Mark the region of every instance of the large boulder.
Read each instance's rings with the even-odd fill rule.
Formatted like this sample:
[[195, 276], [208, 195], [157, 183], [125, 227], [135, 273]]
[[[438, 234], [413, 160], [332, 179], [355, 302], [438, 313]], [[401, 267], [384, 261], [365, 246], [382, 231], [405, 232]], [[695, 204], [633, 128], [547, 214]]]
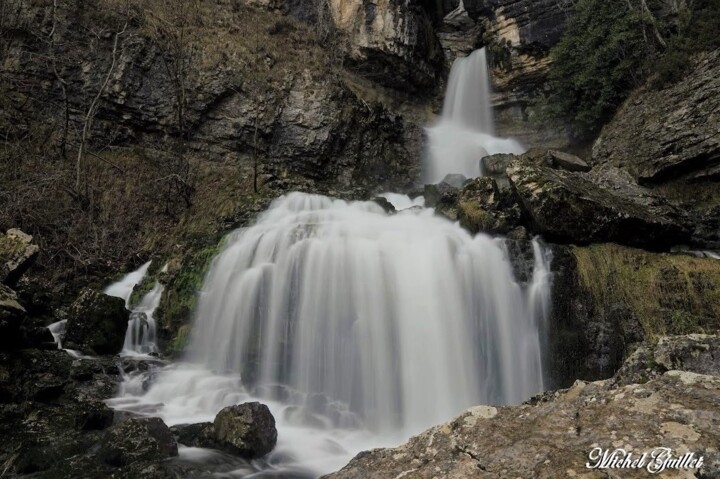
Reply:
[[457, 202], [458, 218], [462, 226], [472, 233], [484, 232], [494, 234], [507, 234], [521, 225], [521, 211], [511, 191], [500, 188], [496, 180], [489, 177], [480, 177], [469, 181], [460, 192]]
[[108, 430], [101, 447], [101, 455], [106, 463], [114, 466], [121, 467], [140, 461], [156, 461], [179, 455], [177, 445], [170, 430], [160, 418], [134, 418], [123, 422]]
[[6, 234], [0, 234], [0, 283], [4, 283], [10, 286], [14, 286], [25, 272], [34, 262], [39, 252], [39, 247], [32, 243], [33, 238], [18, 229], [9, 229]]
[[251, 402], [225, 408], [218, 413], [213, 423], [214, 433], [219, 447], [231, 453], [247, 458], [254, 458], [261, 457], [269, 453], [275, 447], [277, 440], [277, 432], [274, 418], [266, 405], [256, 402]]
[[90, 288], [85, 288], [70, 308], [63, 345], [66, 349], [76, 349], [88, 354], [117, 354], [122, 350], [130, 313], [125, 307], [124, 300], [106, 295]]
[[684, 223], [686, 219], [681, 212], [637, 185], [621, 181], [610, 175], [599, 178], [578, 172], [561, 170], [539, 165], [522, 156], [512, 162], [507, 171], [508, 178], [525, 212], [529, 216], [531, 229], [552, 241], [581, 243], [602, 242], [607, 241], [653, 249], [665, 249], [677, 244], [689, 241], [691, 233]]
[[219, 447], [217, 438], [215, 434], [213, 423], [209, 422], [175, 425], [170, 428], [178, 443], [189, 447], [210, 448], [218, 449]]
[[14, 348], [20, 346], [22, 341], [21, 325], [26, 313], [25, 309], [18, 303], [17, 296], [13, 290], [0, 283], [0, 349]]
[[[703, 373], [672, 369], [639, 383], [621, 384], [609, 380], [587, 383], [579, 380], [569, 389], [544, 394], [522, 405], [509, 407], [478, 406], [471, 408], [452, 421], [427, 430], [400, 447], [362, 452], [340, 471], [324, 477], [328, 479], [368, 479], [394, 477], [432, 478], [437, 477], [472, 478], [527, 477], [550, 479], [561, 477], [607, 477], [606, 470], [587, 470], [586, 463], [593, 461], [588, 454], [600, 448], [613, 452], [617, 448], [623, 448], [637, 459], [644, 453], [651, 453], [661, 447], [670, 448], [674, 458], [692, 452], [693, 466], [666, 471], [684, 477], [720, 477], [720, 454], [717, 449], [720, 433], [716, 425], [720, 420], [720, 378], [707, 367]], [[622, 478], [648, 478], [650, 460], [643, 467], [622, 469]], [[681, 343], [687, 341], [712, 348], [706, 340], [675, 338], [666, 341]], [[719, 355], [706, 354], [703, 358], [718, 365]], [[687, 348], [687, 355], [692, 356], [692, 348]], [[704, 460], [698, 465], [700, 455]]]

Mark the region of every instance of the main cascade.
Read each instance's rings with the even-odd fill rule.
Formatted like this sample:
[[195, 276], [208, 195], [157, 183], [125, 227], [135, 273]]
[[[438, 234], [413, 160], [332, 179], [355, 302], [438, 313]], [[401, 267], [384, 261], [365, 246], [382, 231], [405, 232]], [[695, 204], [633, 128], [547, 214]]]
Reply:
[[448, 82], [442, 113], [439, 120], [434, 126], [426, 128], [428, 147], [423, 172], [425, 183], [439, 183], [448, 173], [458, 173], [470, 178], [481, 175], [480, 159], [484, 156], [501, 153], [524, 153], [524, 147], [514, 139], [496, 138], [492, 111], [490, 80], [485, 47], [475, 51], [467, 57], [455, 59]]
[[278, 421], [279, 444], [268, 460], [320, 474], [340, 467], [360, 449], [400, 442], [427, 427], [449, 419], [472, 405], [518, 403], [543, 389], [541, 345], [549, 291], [549, 273], [541, 245], [534, 243], [535, 265], [528, 285], [516, 281], [504, 240], [467, 233], [463, 228], [404, 198], [405, 210], [390, 215], [374, 202], [348, 202], [315, 195], [291, 193], [275, 201], [253, 226], [233, 232], [214, 261], [203, 284], [189, 346], [190, 365], [170, 367], [146, 393], [140, 381], [128, 380], [114, 407], [140, 410], [161, 416], [170, 424], [208, 420], [223, 407], [255, 397], [269, 404]]

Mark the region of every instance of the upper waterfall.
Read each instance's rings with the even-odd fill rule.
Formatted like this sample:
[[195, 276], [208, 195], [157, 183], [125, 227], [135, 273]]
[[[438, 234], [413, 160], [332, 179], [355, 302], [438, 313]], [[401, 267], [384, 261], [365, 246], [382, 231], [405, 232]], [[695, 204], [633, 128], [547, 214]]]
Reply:
[[423, 178], [425, 183], [436, 183], [442, 180], [446, 174], [459, 173], [469, 178], [481, 175], [480, 160], [485, 156], [500, 153], [524, 153], [524, 148], [516, 140], [496, 137], [492, 107], [490, 78], [485, 47], [475, 51], [467, 57], [456, 59], [451, 69], [441, 116], [436, 124], [426, 129], [428, 140], [427, 154], [423, 168]]

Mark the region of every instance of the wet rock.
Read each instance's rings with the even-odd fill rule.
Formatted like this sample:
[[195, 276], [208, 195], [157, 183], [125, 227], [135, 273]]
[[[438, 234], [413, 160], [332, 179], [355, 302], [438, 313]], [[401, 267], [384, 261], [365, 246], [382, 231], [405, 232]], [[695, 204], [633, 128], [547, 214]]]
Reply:
[[5, 349], [16, 348], [22, 346], [23, 341], [21, 329], [21, 325], [26, 313], [24, 308], [18, 303], [16, 293], [11, 289], [0, 283], [0, 349]]
[[510, 164], [516, 157], [516, 155], [510, 154], [496, 154], [483, 157], [480, 161], [480, 169], [485, 175], [494, 176], [501, 176], [505, 175], [507, 169]]
[[118, 467], [126, 466], [135, 462], [146, 461], [157, 461], [178, 455], [177, 444], [170, 430], [160, 418], [138, 418], [128, 420], [111, 428], [106, 434], [101, 447], [101, 456], [107, 464]]
[[[704, 456], [704, 464], [696, 469], [684, 470], [699, 477], [715, 477], [720, 475], [720, 455], [717, 450], [720, 434], [716, 426], [720, 418], [720, 376], [671, 369], [641, 384], [616, 384], [612, 381], [576, 382], [571, 388], [543, 394], [523, 405], [507, 407], [475, 406], [450, 422], [429, 429], [398, 448], [374, 450], [360, 453], [344, 469], [324, 477], [331, 479], [380, 478], [404, 476], [416, 478], [453, 477], [495, 478], [500, 477], [532, 477], [543, 479], [580, 476], [587, 473], [588, 452], [597, 447], [608, 449], [624, 448], [633, 452], [636, 458], [661, 446], [670, 448], [676, 458], [690, 451], [697, 457]], [[641, 478], [648, 476], [648, 470], [641, 469], [623, 469], [622, 477]], [[668, 343], [684, 343], [684, 338], [667, 338]], [[720, 356], [707, 357], [717, 368]]]
[[32, 243], [33, 237], [25, 233], [18, 229], [9, 229], [6, 234], [0, 234], [0, 282], [10, 286], [15, 286], [20, 278], [33, 264], [39, 252], [39, 247]]
[[257, 402], [251, 402], [225, 408], [218, 413], [213, 423], [218, 445], [222, 449], [245, 458], [252, 458], [261, 457], [269, 453], [274, 448], [277, 441], [277, 432], [274, 418], [266, 406]]
[[685, 219], [682, 212], [649, 193], [643, 196], [637, 196], [637, 187], [625, 187], [619, 182], [616, 189], [601, 185], [591, 176], [576, 172], [557, 170], [535, 164], [526, 157], [521, 156], [512, 162], [507, 171], [508, 177], [534, 232], [542, 234], [552, 241], [582, 243], [607, 241], [653, 249], [665, 249], [689, 240], [691, 231], [684, 225]]
[[129, 313], [125, 308], [125, 302], [120, 298], [112, 297], [86, 287], [81, 293], [70, 309], [63, 346], [69, 349], [76, 349], [88, 354], [116, 354], [121, 351], [128, 324]]
[[170, 428], [178, 443], [187, 446], [205, 448], [219, 448], [218, 443], [215, 433], [213, 423], [208, 422], [202, 423], [176, 425]]

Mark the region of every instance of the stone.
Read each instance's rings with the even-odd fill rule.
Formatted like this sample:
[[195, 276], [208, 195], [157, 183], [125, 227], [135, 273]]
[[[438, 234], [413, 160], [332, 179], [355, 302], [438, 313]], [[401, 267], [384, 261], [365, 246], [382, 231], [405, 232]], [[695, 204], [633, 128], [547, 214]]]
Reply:
[[641, 184], [656, 184], [687, 175], [693, 176], [696, 182], [703, 173], [711, 176], [720, 159], [720, 138], [717, 133], [720, 122], [720, 49], [698, 56], [692, 70], [680, 81], [661, 89], [643, 88], [633, 93], [619, 110], [609, 124], [604, 127], [592, 150], [592, 160], [596, 163], [608, 163], [626, 170]]
[[[540, 479], [580, 476], [581, 471], [587, 474], [588, 452], [597, 447], [606, 449], [625, 448], [637, 456], [661, 446], [671, 448], [676, 457], [688, 452], [704, 457], [704, 466], [690, 472], [699, 477], [715, 477], [720, 475], [720, 454], [717, 450], [720, 434], [716, 426], [720, 418], [720, 379], [717, 375], [672, 369], [647, 380], [642, 384], [621, 384], [612, 381], [576, 382], [571, 388], [539, 395], [523, 405], [502, 407], [480, 406], [473, 407], [450, 422], [433, 427], [398, 447], [361, 452], [340, 471], [327, 475], [324, 479], [369, 479], [393, 477], [433, 478], [438, 477], [464, 478], [533, 477]], [[636, 478], [648, 477], [646, 469], [624, 469], [621, 477]], [[675, 344], [698, 340], [680, 337], [659, 340]], [[714, 364], [713, 370], [718, 371], [720, 356], [706, 358]], [[585, 477], [602, 477], [591, 470]], [[719, 340], [716, 335], [714, 340], [702, 339], [703, 344]]]
[[587, 172], [591, 170], [591, 167], [583, 160], [577, 156], [557, 150], [548, 150], [549, 155], [553, 161], [553, 165], [560, 169], [576, 172]]
[[442, 180], [441, 182], [451, 186], [455, 188], [461, 188], [467, 179], [464, 175], [460, 174], [447, 174]]
[[175, 425], [170, 428], [178, 443], [190, 447], [213, 448], [220, 448], [215, 434], [213, 422], [205, 422], [203, 423], [187, 424]]
[[129, 312], [125, 307], [124, 299], [109, 296], [89, 288], [82, 290], [78, 298], [70, 308], [63, 345], [66, 349], [76, 349], [88, 354], [110, 355], [119, 353], [123, 347], [125, 335], [128, 326]]
[[496, 179], [489, 177], [480, 177], [468, 181], [461, 191], [457, 200], [458, 216], [461, 225], [473, 234], [480, 232], [495, 234], [506, 234], [521, 225], [521, 210], [511, 191], [503, 191], [498, 185]]
[[158, 461], [178, 455], [177, 444], [170, 430], [160, 418], [134, 418], [123, 422], [109, 429], [103, 440], [101, 447], [101, 456], [107, 464], [118, 467], [126, 466], [135, 462], [146, 461]]
[[24, 233], [18, 229], [9, 229], [5, 235], [0, 234], [0, 282], [12, 287], [16, 284], [22, 276], [33, 264], [39, 252], [39, 247], [32, 243], [33, 237]]
[[513, 161], [507, 171], [507, 175], [524, 211], [530, 219], [531, 230], [544, 236], [551, 241], [585, 244], [593, 242], [611, 242], [657, 250], [668, 249], [675, 244], [682, 244], [690, 239], [690, 229], [685, 225], [686, 220], [682, 212], [649, 192], [645, 195], [637, 195], [638, 185], [628, 186], [619, 182], [614, 184], [615, 188], [603, 185], [594, 177], [583, 173], [553, 169], [549, 167], [537, 165], [522, 155]]
[[0, 349], [12, 349], [22, 346], [22, 340], [21, 325], [24, 319], [26, 312], [24, 308], [18, 303], [18, 299], [16, 293], [6, 286], [0, 283]]
[[219, 447], [228, 452], [247, 458], [257, 458], [266, 455], [275, 447], [277, 440], [277, 432], [274, 418], [266, 405], [256, 402], [251, 402], [225, 408], [218, 413], [213, 423], [215, 436]]
[[395, 212], [395, 208], [390, 201], [383, 197], [375, 197], [372, 201], [378, 205], [387, 213], [393, 213]]

